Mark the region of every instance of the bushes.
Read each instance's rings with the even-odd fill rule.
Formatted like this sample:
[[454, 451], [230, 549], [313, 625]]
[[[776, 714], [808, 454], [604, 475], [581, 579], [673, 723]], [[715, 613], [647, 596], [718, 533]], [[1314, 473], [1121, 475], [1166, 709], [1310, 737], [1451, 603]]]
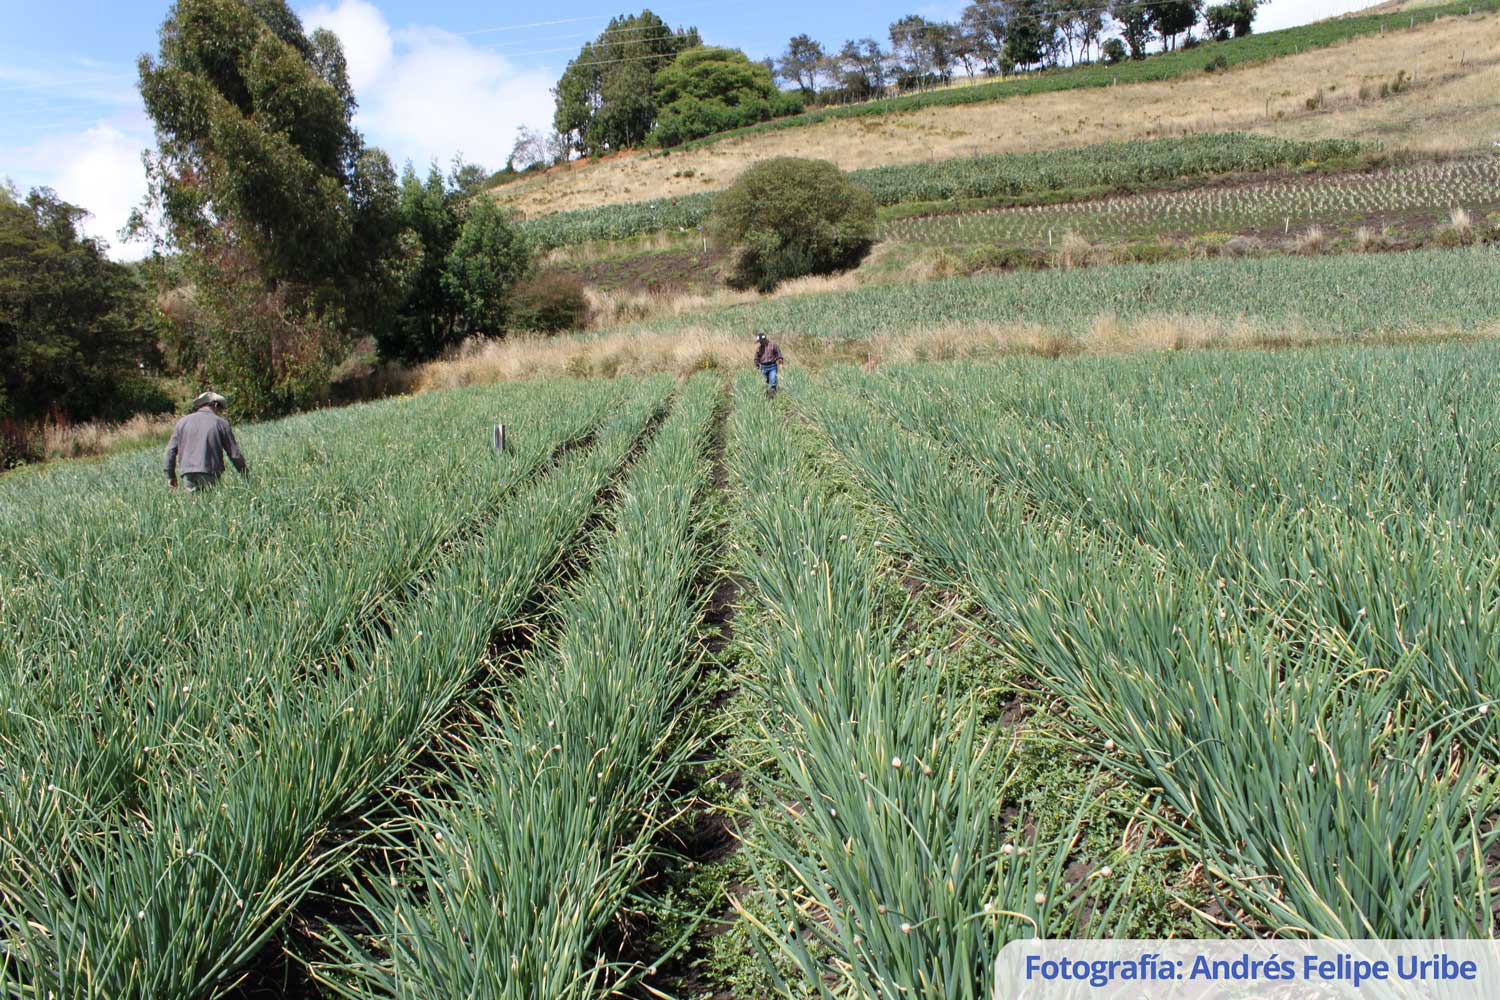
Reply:
[[514, 331], [553, 333], [583, 329], [589, 321], [590, 307], [582, 282], [575, 276], [554, 272], [541, 274], [517, 284], [512, 293], [510, 307], [510, 329]]
[[783, 280], [804, 275], [826, 273], [855, 266], [874, 243], [877, 232], [875, 199], [869, 192], [852, 184], [842, 170], [824, 161], [784, 157], [763, 161], [746, 170], [731, 188], [718, 197], [708, 223], [716, 243], [731, 249], [732, 259], [728, 282], [733, 287], [768, 291]]

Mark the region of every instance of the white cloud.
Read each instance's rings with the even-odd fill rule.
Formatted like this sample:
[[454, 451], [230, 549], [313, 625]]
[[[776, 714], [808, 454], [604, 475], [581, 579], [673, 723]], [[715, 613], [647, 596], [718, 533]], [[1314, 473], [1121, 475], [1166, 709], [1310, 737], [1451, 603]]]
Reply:
[[1372, 0], [1271, 0], [1259, 9], [1255, 23], [1255, 29], [1261, 32], [1305, 24], [1317, 20], [1365, 9], [1372, 5]]
[[504, 165], [519, 126], [546, 127], [552, 115], [551, 78], [547, 73], [519, 69], [507, 59], [452, 33], [429, 27], [392, 29], [382, 13], [367, 0], [343, 0], [335, 7], [316, 7], [303, 15], [307, 28], [327, 27], [341, 36], [359, 106], [356, 122], [371, 143], [385, 149], [397, 164], [409, 159], [420, 168], [433, 159], [444, 165], [457, 153], [492, 170]]
[[90, 127], [74, 132], [53, 133], [13, 153], [14, 179], [23, 189], [35, 186], [51, 186], [63, 200], [86, 209], [92, 215], [82, 223], [85, 231], [110, 245], [110, 255], [117, 259], [138, 259], [150, 250], [145, 244], [122, 242], [118, 233], [147, 192], [140, 152], [152, 144], [151, 134], [142, 114], [126, 119], [102, 120]]
[[345, 0], [336, 7], [320, 6], [312, 9], [303, 17], [308, 33], [317, 28], [328, 28], [338, 35], [346, 58], [350, 81], [358, 97], [368, 88], [377, 85], [394, 60], [394, 45], [389, 26], [381, 12], [370, 3], [359, 0]]

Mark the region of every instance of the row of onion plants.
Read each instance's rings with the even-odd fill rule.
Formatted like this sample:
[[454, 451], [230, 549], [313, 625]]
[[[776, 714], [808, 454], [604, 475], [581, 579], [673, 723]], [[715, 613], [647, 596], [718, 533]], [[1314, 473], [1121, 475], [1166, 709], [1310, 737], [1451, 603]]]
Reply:
[[243, 674], [235, 658], [204, 655], [190, 677], [146, 676], [111, 693], [111, 741], [94, 748], [65, 724], [10, 713], [5, 718], [3, 786], [0, 790], [0, 842], [8, 859], [0, 875], [0, 997], [186, 998], [216, 995], [230, 988], [294, 905], [343, 855], [337, 830], [354, 827], [385, 785], [406, 767], [483, 664], [493, 634], [510, 628], [571, 547], [595, 502], [660, 406], [670, 385], [658, 379], [623, 399], [589, 450], [569, 452], [553, 470], [516, 491], [479, 533], [449, 553], [408, 598], [320, 660], [318, 678], [289, 684], [281, 673]]
[[[1429, 938], [1494, 934], [1495, 891], [1486, 874], [1485, 853], [1495, 842], [1496, 786], [1491, 754], [1472, 752], [1466, 734], [1489, 715], [1488, 702], [1455, 703], [1439, 711], [1406, 682], [1417, 656], [1373, 664], [1348, 625], [1262, 607], [1244, 580], [1226, 574], [1236, 561], [1179, 557], [1176, 547], [1129, 540], [1092, 518], [1086, 505], [1038, 504], [1030, 478], [1001, 479], [961, 457], [967, 448], [907, 433], [859, 399], [834, 393], [816, 406], [816, 420], [858, 474], [873, 500], [898, 516], [900, 545], [921, 559], [930, 578], [970, 595], [985, 612], [993, 641], [1068, 705], [1066, 717], [1109, 765], [1159, 794], [1178, 816], [1178, 837], [1199, 855], [1226, 898], [1228, 921], [1238, 932], [1359, 937]], [[1121, 496], [1151, 496], [1155, 478], [1173, 478], [1174, 469], [1138, 462], [1093, 485], [1102, 506]], [[1339, 559], [1338, 545], [1355, 545], [1330, 527], [1304, 556], [1316, 571]], [[1197, 516], [1188, 492], [1150, 514], [1156, 523], [1181, 523]], [[1413, 601], [1437, 583], [1398, 573]], [[1370, 585], [1367, 575], [1330, 580], [1335, 589]], [[1301, 445], [1294, 433], [1280, 443], [1292, 463]], [[1492, 631], [1496, 613], [1491, 595], [1482, 611]], [[1383, 386], [1391, 393], [1410, 392], [1392, 375]]]
[[741, 909], [760, 933], [765, 968], [784, 996], [987, 997], [991, 962], [1008, 938], [1047, 933], [1074, 918], [1079, 892], [1064, 879], [1072, 831], [1038, 848], [1001, 820], [1004, 791], [1002, 750], [981, 735], [969, 693], [957, 691], [946, 675], [944, 655], [910, 655], [915, 607], [892, 610], [880, 587], [874, 540], [861, 530], [854, 506], [835, 492], [777, 413], [740, 384], [729, 461], [739, 494], [738, 568], [749, 588], [747, 613], [755, 624], [740, 630], [749, 665], [745, 680], [759, 707], [754, 745], [772, 767], [747, 767], [765, 807], [757, 811], [749, 857], [769, 907]]
[[583, 573], [557, 599], [548, 616], [554, 625], [498, 683], [494, 698], [412, 805], [404, 846], [389, 863], [364, 867], [353, 901], [368, 932], [329, 928], [325, 939], [332, 956], [316, 972], [337, 995], [400, 997], [585, 998], [618, 988], [638, 969], [607, 954], [600, 941], [634, 886], [672, 809], [669, 788], [697, 745], [686, 724], [694, 706], [706, 552], [701, 508], [708, 482], [707, 443], [719, 392], [714, 378], [693, 378], [620, 489], [614, 524], [590, 537]]

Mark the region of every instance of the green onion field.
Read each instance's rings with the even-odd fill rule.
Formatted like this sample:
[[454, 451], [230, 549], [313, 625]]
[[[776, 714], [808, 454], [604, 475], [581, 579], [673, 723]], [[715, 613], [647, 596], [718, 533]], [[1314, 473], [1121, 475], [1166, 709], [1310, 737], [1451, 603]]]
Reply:
[[[795, 375], [772, 401], [752, 377], [522, 384], [424, 395], [245, 428], [253, 475], [194, 498], [161, 489], [154, 450], [0, 481], [2, 714], [0, 718], [0, 996], [635, 997], [734, 976], [740, 995], [982, 997], [993, 953], [1015, 935], [1493, 936], [1500, 680], [1499, 348], [1478, 343], [893, 366]], [[491, 450], [488, 425], [508, 423], [510, 451]]]

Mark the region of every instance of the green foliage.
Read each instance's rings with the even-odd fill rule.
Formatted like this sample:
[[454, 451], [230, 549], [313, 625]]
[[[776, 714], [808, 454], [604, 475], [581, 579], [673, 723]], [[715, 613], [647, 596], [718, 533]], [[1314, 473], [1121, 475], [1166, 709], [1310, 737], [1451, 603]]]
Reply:
[[[1241, 133], [1229, 133], [1099, 144], [1070, 149], [1004, 154], [871, 168], [848, 172], [849, 180], [871, 192], [883, 206], [969, 199], [1001, 199], [1017, 205], [1048, 201], [1062, 194], [1110, 192], [1175, 179], [1353, 159], [1369, 147], [1347, 140], [1299, 141]], [[539, 247], [546, 248], [607, 239], [623, 239], [652, 232], [692, 229], [703, 223], [711, 210], [717, 192], [705, 192], [652, 202], [627, 203], [561, 213], [528, 220], [522, 226]]]
[[0, 416], [31, 422], [55, 411], [75, 420], [129, 416], [142, 377], [141, 366], [156, 364], [146, 289], [131, 270], [108, 260], [102, 247], [78, 228], [85, 210], [61, 201], [50, 189], [34, 189], [23, 199], [13, 191], [0, 186]]
[[378, 282], [396, 248], [394, 179], [384, 155], [367, 152], [351, 123], [355, 103], [337, 38], [323, 30], [309, 38], [283, 0], [177, 0], [162, 27], [160, 54], [139, 60], [141, 93], [158, 135], [158, 148], [147, 164], [153, 201], [166, 225], [166, 242], [184, 255], [185, 278], [195, 289], [212, 343], [202, 352], [203, 374], [238, 396], [238, 412], [255, 415], [282, 412], [317, 401], [326, 387], [329, 366], [349, 341], [351, 326], [383, 316], [391, 303], [386, 286]]
[[651, 138], [661, 146], [674, 146], [690, 139], [776, 117], [801, 112], [802, 100], [777, 90], [765, 65], [751, 62], [740, 50], [700, 46], [683, 51], [671, 64], [657, 73], [653, 84], [659, 113]]
[[[610, 477], [668, 391], [664, 380], [608, 386], [540, 381], [329, 410], [236, 429], [258, 476], [225, 484], [202, 503], [165, 490], [137, 453], [86, 465], [67, 463], [0, 484], [0, 574], [6, 588], [0, 623], [0, 699], [8, 708], [0, 733], [8, 770], [0, 789], [0, 837], [9, 853], [0, 874], [1, 990], [89, 1000], [192, 1000], [221, 993], [315, 884], [349, 863], [348, 851], [329, 845], [329, 830], [359, 828], [388, 801], [384, 791], [459, 713], [453, 710], [488, 669], [492, 635], [522, 619], [529, 602], [543, 595]], [[487, 448], [481, 431], [500, 412], [526, 429], [502, 456]], [[591, 433], [595, 441], [554, 467], [556, 449]], [[79, 585], [58, 586], [60, 570]]]
[[783, 157], [762, 161], [744, 171], [734, 185], [717, 198], [708, 225], [716, 242], [734, 252], [730, 283], [736, 286], [768, 290], [788, 278], [837, 270], [855, 265], [873, 243], [877, 232], [875, 200], [869, 193], [856, 186], [833, 164], [822, 161]]
[[1190, 30], [1198, 21], [1201, 15], [1203, 0], [1154, 0], [1151, 9], [1152, 25], [1167, 43], [1169, 48], [1175, 48], [1177, 36]]
[[[1062, 705], [1072, 741], [1117, 776], [1191, 820], [1166, 822], [1236, 907], [1235, 928], [1338, 938], [1359, 933], [1398, 938], [1494, 936], [1497, 899], [1484, 859], [1500, 835], [1489, 824], [1498, 791], [1490, 765], [1500, 745], [1492, 693], [1499, 681], [1495, 602], [1478, 594], [1493, 571], [1496, 455], [1473, 450], [1500, 431], [1492, 398], [1497, 347], [1489, 342], [1447, 347], [1102, 359], [1061, 366], [1032, 360], [980, 366], [909, 367], [883, 374], [842, 373], [810, 406], [834, 449], [891, 519], [891, 548], [920, 562], [919, 575], [976, 601], [998, 652]], [[1414, 603], [1430, 610], [1420, 625], [1408, 615]]]
[[1214, 4], [1207, 7], [1205, 17], [1210, 37], [1218, 41], [1226, 40], [1231, 37], [1242, 37], [1251, 33], [1253, 28], [1253, 22], [1260, 0], [1229, 0], [1229, 2]]
[[[410, 807], [413, 828], [422, 832], [401, 850], [406, 886], [380, 861], [367, 866], [351, 895], [374, 935], [332, 930], [328, 971], [348, 974], [354, 995], [446, 997], [480, 995], [498, 1000], [593, 1000], [638, 967], [609, 961], [596, 944], [643, 877], [653, 844], [670, 809], [670, 790], [700, 744], [685, 724], [695, 708], [700, 611], [697, 584], [706, 562], [699, 516], [709, 470], [703, 455], [718, 389], [716, 378], [700, 377], [687, 382], [681, 400], [621, 482], [613, 529], [590, 536], [588, 572], [559, 596], [550, 609], [553, 628], [539, 638], [517, 670], [504, 672], [504, 692], [486, 706], [467, 746], [455, 746], [444, 769], [422, 783], [437, 792], [415, 795]], [[586, 490], [568, 506], [587, 510], [596, 491]]]
[[584, 329], [588, 324], [590, 307], [582, 281], [575, 276], [558, 272], [546, 272], [517, 283], [511, 295], [509, 315], [509, 325], [512, 330], [533, 332], [552, 333]]
[[456, 329], [464, 336], [499, 334], [506, 326], [509, 292], [514, 283], [527, 275], [532, 266], [529, 244], [506, 210], [490, 198], [482, 197], [465, 202], [461, 226], [444, 263], [442, 283], [457, 316]]
[[1128, 51], [1124, 42], [1119, 38], [1111, 38], [1106, 41], [1102, 48], [1102, 52], [1105, 64], [1109, 66], [1116, 66], [1128, 59]]
[[673, 31], [662, 19], [646, 9], [638, 15], [614, 17], [599, 38], [585, 44], [577, 57], [571, 61], [554, 90], [556, 98], [554, 126], [580, 155], [595, 155], [642, 144], [656, 122], [657, 111], [652, 84], [655, 73], [670, 65], [680, 52], [702, 44], [695, 29]]

